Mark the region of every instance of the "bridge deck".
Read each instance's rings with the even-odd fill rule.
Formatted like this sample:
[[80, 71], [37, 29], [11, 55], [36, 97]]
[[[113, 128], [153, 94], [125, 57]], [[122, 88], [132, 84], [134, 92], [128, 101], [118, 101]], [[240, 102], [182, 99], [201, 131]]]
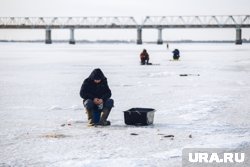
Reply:
[[0, 28], [3, 29], [67, 29], [71, 28], [78, 29], [131, 29], [145, 28], [149, 29], [156, 28], [250, 28], [250, 15], [236, 15], [234, 16], [230, 15], [228, 16], [147, 16], [141, 24], [137, 24], [135, 17], [0, 17]]

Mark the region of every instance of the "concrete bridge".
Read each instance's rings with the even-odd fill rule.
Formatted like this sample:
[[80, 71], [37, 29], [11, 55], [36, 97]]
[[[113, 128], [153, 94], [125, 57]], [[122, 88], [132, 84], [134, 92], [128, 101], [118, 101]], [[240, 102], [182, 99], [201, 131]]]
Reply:
[[137, 44], [142, 44], [142, 29], [158, 29], [158, 37], [157, 44], [163, 44], [162, 35], [162, 29], [189, 28], [234, 28], [236, 31], [236, 35], [235, 44], [242, 44], [242, 28], [250, 28], [250, 15], [216, 15], [214, 16], [147, 16], [142, 23], [138, 23], [133, 17], [0, 17], [0, 29], [45, 29], [45, 44], [52, 44], [52, 29], [70, 29], [70, 35], [69, 44], [75, 44], [74, 33], [74, 29], [137, 29]]

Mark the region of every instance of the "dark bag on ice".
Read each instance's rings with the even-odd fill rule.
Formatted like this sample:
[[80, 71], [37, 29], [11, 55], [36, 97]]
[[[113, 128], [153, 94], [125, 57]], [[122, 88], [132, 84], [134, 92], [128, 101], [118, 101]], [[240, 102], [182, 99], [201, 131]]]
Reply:
[[153, 124], [154, 116], [155, 109], [149, 108], [132, 108], [124, 112], [124, 114], [125, 124], [130, 125], [148, 125]]

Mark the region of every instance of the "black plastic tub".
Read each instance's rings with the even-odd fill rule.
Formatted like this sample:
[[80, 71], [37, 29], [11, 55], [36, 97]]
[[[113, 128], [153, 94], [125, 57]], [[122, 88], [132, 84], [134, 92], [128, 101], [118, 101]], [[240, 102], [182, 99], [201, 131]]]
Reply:
[[124, 112], [124, 116], [125, 124], [130, 125], [135, 125], [139, 126], [141, 125], [146, 126], [144, 125], [149, 125], [153, 124], [154, 119], [154, 115], [155, 109], [151, 108], [132, 108]]

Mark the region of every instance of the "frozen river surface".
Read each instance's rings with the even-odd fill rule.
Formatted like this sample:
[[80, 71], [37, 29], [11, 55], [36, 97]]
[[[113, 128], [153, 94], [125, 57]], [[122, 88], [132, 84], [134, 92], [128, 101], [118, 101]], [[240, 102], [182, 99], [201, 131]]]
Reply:
[[[250, 148], [250, 45], [237, 46], [232, 44], [171, 44], [168, 51], [164, 45], [146, 45], [122, 44], [106, 45], [102, 44], [82, 45], [54, 44], [50, 45], [38, 44], [7, 44], [1, 43], [0, 49], [0, 166], [32, 166], [39, 167], [45, 166], [118, 167], [168, 167], [181, 166], [182, 148]], [[86, 126], [86, 117], [79, 93], [81, 84], [94, 68], [101, 68], [108, 79], [115, 105], [109, 118], [112, 123], [111, 127], [99, 128], [90, 128]], [[133, 107], [148, 107], [157, 109], [153, 126], [141, 127], [128, 126], [124, 124], [123, 112]], [[161, 65], [145, 66], [139, 66], [139, 54], [143, 48], [147, 49], [150, 55], [150, 61]], [[181, 61], [170, 61], [172, 56], [171, 51], [177, 47], [181, 52]], [[164, 138], [164, 135], [175, 135], [174, 139]], [[180, 74], [193, 74], [188, 76], [181, 77]], [[139, 135], [130, 135], [134, 133]]]

